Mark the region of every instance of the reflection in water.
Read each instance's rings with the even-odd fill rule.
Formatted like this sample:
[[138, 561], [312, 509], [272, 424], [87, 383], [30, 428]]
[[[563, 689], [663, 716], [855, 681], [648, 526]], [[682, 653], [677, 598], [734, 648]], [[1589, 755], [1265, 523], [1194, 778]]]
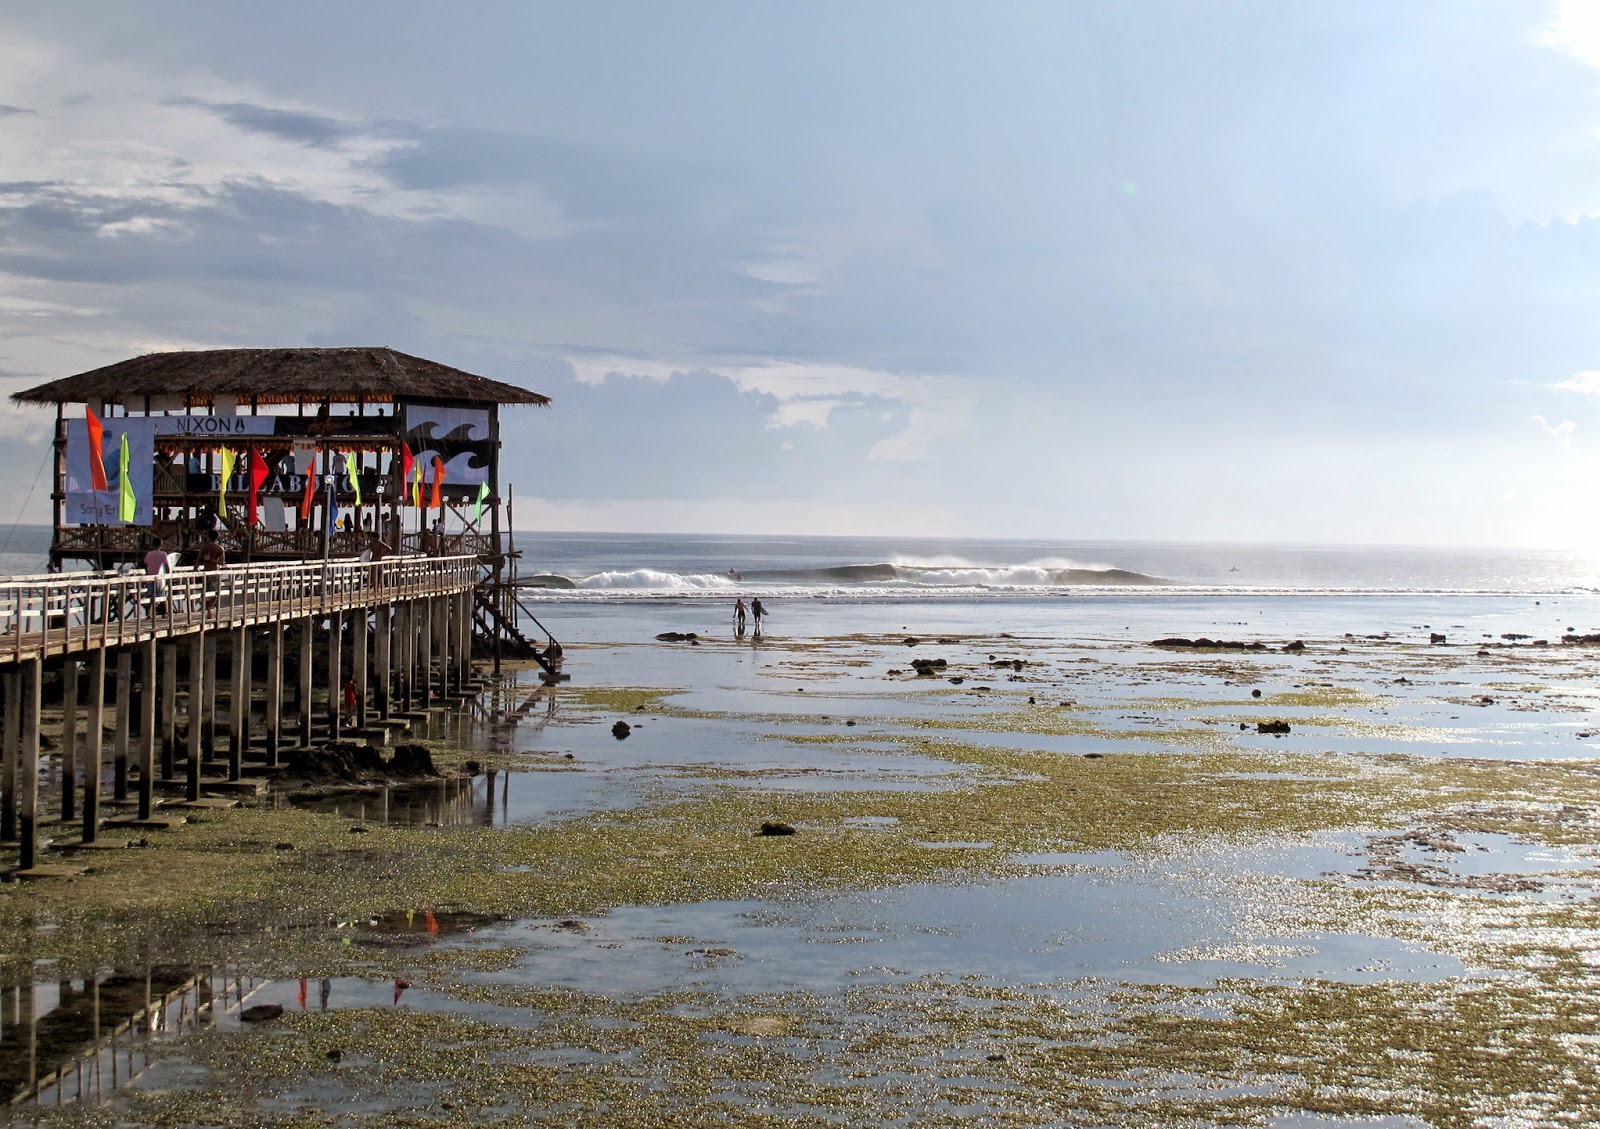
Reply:
[[[84, 980], [36, 981], [0, 989], [0, 1105], [95, 1105], [110, 1098], [116, 1090], [140, 1078], [156, 1059], [154, 1044], [207, 1028], [234, 1028], [254, 1018], [248, 1010], [259, 1005], [300, 1011], [356, 1006], [380, 1006], [389, 998], [396, 1005], [412, 984], [403, 978], [374, 982], [356, 978], [259, 979], [232, 965], [221, 968], [155, 966], [137, 974], [119, 971]], [[354, 926], [367, 943], [382, 945], [424, 945], [499, 923], [498, 916], [435, 911], [431, 904], [416, 909], [392, 910]]]
[[274, 797], [274, 805], [331, 813], [345, 818], [414, 826], [503, 826], [509, 821], [510, 773], [492, 771], [472, 777], [448, 778], [429, 783], [398, 786], [377, 786], [317, 797]]
[[29, 983], [0, 990], [0, 1088], [12, 1104], [63, 1105], [76, 1102], [97, 1103], [139, 1076], [150, 1064], [153, 1043], [218, 1023], [219, 1016], [236, 1012], [262, 983], [237, 971], [154, 967], [137, 976], [118, 971], [92, 979]]

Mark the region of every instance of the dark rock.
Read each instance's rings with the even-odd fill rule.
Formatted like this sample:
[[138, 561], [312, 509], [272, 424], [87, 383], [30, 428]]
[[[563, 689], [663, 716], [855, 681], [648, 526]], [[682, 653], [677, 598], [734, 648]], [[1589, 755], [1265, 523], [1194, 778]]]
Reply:
[[1096, 753], [1088, 753], [1082, 754], [1082, 759], [1102, 759], [1104, 754]]
[[910, 647], [918, 646], [921, 641], [920, 639], [913, 637], [908, 637], [903, 641], [903, 645]]
[[1265, 644], [1258, 642], [1246, 643], [1241, 641], [1215, 640], [1204, 637], [1193, 639], [1170, 637], [1151, 641], [1151, 646], [1180, 649], [1200, 649], [1250, 651], [1263, 651], [1267, 649]]
[[242, 1010], [239, 1014], [241, 1021], [249, 1023], [263, 1022], [275, 1019], [281, 1016], [285, 1010], [281, 1004], [258, 1004]]
[[462, 767], [464, 772], [470, 775], [476, 775], [482, 770], [480, 763], [475, 760], [467, 760]]
[[365, 834], [370, 832], [370, 829], [362, 825], [354, 825], [349, 829], [349, 833], [354, 834]]
[[793, 826], [777, 821], [765, 821], [761, 824], [758, 834], [762, 836], [779, 836], [796, 834], [796, 830]]
[[965, 678], [961, 676], [957, 676], [947, 679], [952, 684], [959, 685], [965, 682]]
[[1281, 735], [1290, 733], [1290, 724], [1283, 721], [1270, 721], [1257, 723], [1257, 733], [1262, 734]]
[[671, 641], [676, 642], [680, 641], [697, 642], [699, 637], [697, 633], [691, 632], [684, 633], [673, 631], [659, 633], [654, 637], [659, 641]]
[[897, 668], [890, 668], [887, 673], [890, 676], [902, 675], [906, 672]]
[[1003, 1062], [1007, 1060], [1007, 1056], [1004, 1054], [996, 1052], [997, 1053], [991, 1053], [986, 1056], [986, 1061], [995, 1062]]
[[1259, 689], [1252, 689], [1251, 694], [1252, 698], [1257, 699], [1262, 698], [1262, 691]]
[[338, 1048], [331, 1048], [324, 1054], [328, 1060], [336, 1063], [342, 1060], [343, 1054], [342, 1050]]
[[403, 744], [395, 747], [393, 755], [385, 767], [389, 774], [397, 776], [414, 777], [435, 777], [441, 775], [432, 762], [430, 750], [425, 746], [420, 744]]
[[1591, 644], [1600, 643], [1600, 634], [1575, 634], [1570, 631], [1561, 637], [1562, 644]]
[[1443, 644], [1447, 642], [1447, 637], [1445, 634], [1437, 633], [1430, 633], [1430, 644]]
[[850, 727], [856, 726], [857, 722], [853, 719], [848, 719], [845, 724]]
[[1297, 640], [1285, 645], [1282, 650], [1287, 653], [1298, 653], [1306, 650], [1306, 644], [1302, 641]]
[[618, 720], [612, 727], [611, 731], [614, 737], [620, 740], [627, 738], [631, 731], [631, 727], [627, 722]]
[[285, 842], [280, 842], [275, 845], [274, 849], [278, 851], [292, 851], [297, 849], [293, 843]]

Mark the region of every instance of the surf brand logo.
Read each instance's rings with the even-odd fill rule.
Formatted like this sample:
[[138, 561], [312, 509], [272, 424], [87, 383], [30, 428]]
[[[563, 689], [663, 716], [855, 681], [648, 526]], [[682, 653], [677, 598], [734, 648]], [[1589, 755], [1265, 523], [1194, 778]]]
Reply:
[[271, 435], [274, 431], [275, 421], [273, 417], [250, 416], [211, 416], [186, 415], [180, 416], [157, 417], [157, 435], [241, 436], [252, 435]]

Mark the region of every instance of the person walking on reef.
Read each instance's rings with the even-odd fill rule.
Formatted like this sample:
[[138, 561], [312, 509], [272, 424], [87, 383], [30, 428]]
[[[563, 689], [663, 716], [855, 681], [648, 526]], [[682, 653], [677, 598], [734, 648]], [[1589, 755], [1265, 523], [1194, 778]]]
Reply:
[[342, 688], [344, 724], [348, 726], [353, 726], [356, 720], [358, 701], [358, 692], [356, 684], [353, 678], [345, 678]]
[[736, 602], [734, 613], [734, 621], [737, 634], [742, 635], [746, 629], [747, 615], [746, 606], [741, 596]]
[[757, 597], [752, 599], [750, 609], [754, 622], [754, 634], [760, 635], [762, 628], [762, 619], [767, 613], [766, 609], [759, 598]]

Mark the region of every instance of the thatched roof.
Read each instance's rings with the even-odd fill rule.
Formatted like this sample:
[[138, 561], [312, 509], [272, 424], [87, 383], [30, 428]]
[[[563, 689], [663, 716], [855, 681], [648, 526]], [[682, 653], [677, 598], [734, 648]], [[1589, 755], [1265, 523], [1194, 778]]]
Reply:
[[233, 349], [152, 353], [51, 382], [12, 395], [18, 403], [84, 403], [103, 400], [138, 409], [143, 396], [184, 396], [193, 404], [208, 404], [215, 395], [228, 395], [262, 404], [316, 402], [356, 403], [360, 398], [370, 403], [407, 399], [485, 403], [547, 405], [549, 398], [514, 385], [481, 377], [438, 363], [381, 347]]

